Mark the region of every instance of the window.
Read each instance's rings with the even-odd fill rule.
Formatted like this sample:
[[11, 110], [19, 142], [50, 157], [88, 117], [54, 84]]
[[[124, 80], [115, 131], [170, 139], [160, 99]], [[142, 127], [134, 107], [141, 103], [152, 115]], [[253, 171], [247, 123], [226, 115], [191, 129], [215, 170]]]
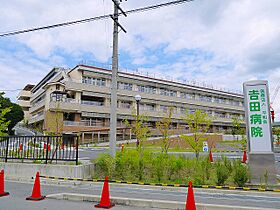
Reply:
[[238, 101], [233, 100], [232, 103], [233, 106], [239, 106], [240, 102]]
[[202, 101], [208, 102], [212, 102], [212, 97], [210, 96], [203, 95], [199, 95], [199, 100]]
[[146, 110], [149, 111], [155, 111], [156, 109], [156, 105], [154, 104], [146, 104]]
[[193, 109], [189, 109], [188, 112], [190, 114], [194, 114], [195, 112], [195, 110]]
[[97, 86], [105, 86], [106, 84], [106, 80], [103, 78], [95, 78], [83, 76], [82, 81], [82, 83], [87, 84], [89, 84]]
[[160, 106], [160, 111], [167, 112], [168, 108], [167, 106], [161, 105]]
[[180, 111], [182, 114], [186, 114], [187, 109], [185, 107], [182, 107], [181, 106]]
[[214, 97], [214, 103], [220, 103], [220, 102], [219, 98]]
[[220, 103], [225, 104], [227, 103], [225, 98], [220, 98]]
[[126, 109], [130, 109], [131, 107], [131, 102], [129, 101], [119, 101], [118, 106], [120, 108]]
[[128, 83], [124, 83], [120, 82], [119, 84], [118, 82], [118, 89], [125, 90], [133, 91], [132, 90], [132, 84]]
[[194, 100], [195, 98], [195, 94], [193, 93], [189, 93], [181, 92], [180, 95], [181, 98], [184, 98]]
[[155, 94], [156, 92], [156, 88], [152, 86], [144, 86], [138, 85], [138, 91], [141, 92]]
[[160, 91], [160, 95], [169, 96], [176, 97], [177, 95], [177, 91], [169, 90], [170, 89], [161, 88]]

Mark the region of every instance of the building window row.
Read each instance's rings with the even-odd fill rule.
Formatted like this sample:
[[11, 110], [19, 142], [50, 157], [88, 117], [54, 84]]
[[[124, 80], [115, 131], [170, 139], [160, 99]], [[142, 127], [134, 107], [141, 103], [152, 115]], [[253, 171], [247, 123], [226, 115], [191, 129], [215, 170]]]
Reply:
[[125, 83], [119, 82], [118, 85], [118, 89], [123, 90], [127, 90], [132, 91], [132, 86], [134, 86], [130, 83]]
[[156, 87], [150, 86], [145, 86], [139, 85], [137, 86], [138, 92], [148, 93], [152, 94], [156, 94]]
[[104, 78], [98, 78], [83, 76], [82, 81], [82, 83], [87, 84], [89, 84], [97, 86], [106, 86], [106, 79]]
[[177, 91], [175, 91], [168, 89], [164, 88], [160, 88], [160, 95], [168, 96], [175, 97], [177, 96]]
[[[243, 102], [235, 100], [230, 100], [225, 98], [219, 97], [213, 97], [209, 95], [198, 94], [185, 92], [180, 92], [180, 97], [185, 99], [192, 100], [196, 100], [206, 102], [210, 102], [223, 104], [227, 104], [235, 106], [243, 106]], [[82, 83], [89, 84], [97, 86], [106, 86], [106, 79], [104, 78], [98, 78], [83, 76]], [[157, 89], [156, 87], [147, 85], [148, 86], [141, 85], [137, 85], [137, 91], [140, 92], [151, 94], [155, 94], [157, 93]], [[172, 90], [165, 88], [160, 88], [159, 90], [159, 94], [164, 96], [177, 97], [177, 91]], [[133, 84], [131, 83], [127, 83], [119, 82], [118, 85], [118, 89], [123, 90], [127, 90], [132, 91], [133, 89]]]

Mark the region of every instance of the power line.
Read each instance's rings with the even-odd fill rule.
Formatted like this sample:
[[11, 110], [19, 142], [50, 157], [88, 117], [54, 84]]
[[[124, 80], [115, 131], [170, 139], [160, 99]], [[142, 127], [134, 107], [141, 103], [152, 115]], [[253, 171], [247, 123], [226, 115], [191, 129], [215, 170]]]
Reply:
[[[52, 25], [43, 26], [39, 27], [32, 28], [20, 30], [17, 30], [0, 34], [0, 37], [12, 36], [15, 35], [32, 32], [42, 30], [47, 30], [49, 29], [61, 27], [68, 26], [85, 23], [91, 22], [99, 20], [107, 19], [111, 17], [113, 15], [111, 14], [107, 14], [109, 15], [105, 15], [94, 17], [83, 19], [72, 21], [65, 22]], [[124, 12], [127, 14], [138, 13], [152, 10], [160, 8], [165, 7], [182, 4], [185, 3], [190, 2], [195, 0], [175, 0], [177, 1], [172, 1], [160, 4], [148, 6], [130, 10]], [[121, 13], [119, 13], [119, 15], [124, 15]]]
[[8, 89], [4, 90], [0, 90], [0, 92], [15, 92], [23, 90], [21, 89]]

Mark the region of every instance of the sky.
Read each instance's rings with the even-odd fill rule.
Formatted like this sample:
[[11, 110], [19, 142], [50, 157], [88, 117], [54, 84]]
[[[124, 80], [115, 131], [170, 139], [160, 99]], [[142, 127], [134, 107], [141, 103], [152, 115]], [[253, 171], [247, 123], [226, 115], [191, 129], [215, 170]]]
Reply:
[[[195, 0], [184, 4], [138, 13], [131, 14], [126, 17], [120, 17], [120, 23], [126, 29], [128, 33], [119, 32], [119, 65], [121, 70], [136, 71], [142, 74], [156, 75], [156, 77], [178, 80], [185, 80], [218, 88], [242, 91], [243, 82], [257, 79], [268, 80], [271, 94], [273, 95], [276, 87], [280, 82], [280, 0]], [[54, 67], [72, 68], [79, 63], [96, 64], [111, 64], [112, 50], [112, 33], [113, 23], [111, 19], [107, 19], [88, 23], [6, 37], [0, 37], [0, 90], [6, 90], [6, 96], [15, 101], [19, 89], [23, 88], [27, 83], [36, 84]], [[113, 13], [113, 5], [111, 0], [50, 0], [46, 1], [30, 0], [0, 0], [0, 33], [40, 26], [109, 14]], [[121, 3], [122, 10], [127, 10], [166, 2], [172, 0], [128, 0]], [[273, 103], [277, 119], [280, 120], [280, 92]]]

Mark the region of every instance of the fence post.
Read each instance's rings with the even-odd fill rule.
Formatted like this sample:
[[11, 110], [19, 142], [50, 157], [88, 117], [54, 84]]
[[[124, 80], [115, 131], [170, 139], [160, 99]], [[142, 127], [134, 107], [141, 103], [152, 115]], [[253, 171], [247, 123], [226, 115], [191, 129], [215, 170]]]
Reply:
[[46, 160], [45, 164], [47, 164], [48, 159], [48, 155], [49, 141], [49, 136], [47, 136], [47, 140], [46, 153]]
[[5, 138], [7, 139], [6, 148], [5, 161], [6, 162], [7, 162], [8, 156], [9, 140], [9, 138]]
[[77, 136], [76, 139], [76, 165], [78, 165], [78, 150], [79, 140], [79, 136]]

